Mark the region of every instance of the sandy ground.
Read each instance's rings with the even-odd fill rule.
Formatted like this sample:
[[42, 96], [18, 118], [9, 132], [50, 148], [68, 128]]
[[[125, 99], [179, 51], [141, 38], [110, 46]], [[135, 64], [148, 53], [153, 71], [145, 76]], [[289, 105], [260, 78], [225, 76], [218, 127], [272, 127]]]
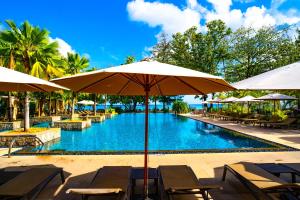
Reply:
[[[235, 178], [230, 175], [226, 182], [221, 182], [221, 176], [223, 171], [222, 167], [226, 164], [241, 162], [253, 162], [257, 163], [276, 162], [300, 163], [300, 152], [250, 152], [246, 153], [214, 153], [192, 154], [179, 154], [157, 155], [151, 155], [149, 158], [150, 167], [156, 167], [160, 165], [177, 165], [182, 164], [191, 166], [202, 184], [220, 184], [223, 188], [219, 190], [215, 190], [210, 193], [213, 199], [221, 200], [234, 199], [242, 199], [244, 200], [253, 198], [249, 193], [247, 189], [242, 186]], [[4, 156], [0, 157], [0, 168], [11, 166], [38, 165], [51, 164], [59, 167], [63, 167], [67, 178], [65, 184], [61, 185], [59, 177], [55, 178], [41, 193], [38, 198], [42, 200], [55, 199], [75, 199], [80, 199], [80, 196], [68, 195], [65, 193], [66, 189], [73, 187], [84, 187], [90, 182], [96, 170], [103, 166], [118, 165], [143, 166], [143, 155], [101, 155], [71, 156], [13, 156], [11, 159]], [[291, 177], [283, 177], [288, 179]]]

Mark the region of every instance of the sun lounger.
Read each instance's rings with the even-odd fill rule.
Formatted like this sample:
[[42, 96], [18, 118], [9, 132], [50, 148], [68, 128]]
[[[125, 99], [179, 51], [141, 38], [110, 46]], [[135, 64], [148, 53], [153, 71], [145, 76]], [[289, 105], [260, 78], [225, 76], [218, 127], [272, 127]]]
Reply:
[[[41, 167], [39, 168], [32, 168], [22, 172], [15, 172], [19, 174], [14, 174], [11, 179], [1, 185], [0, 186], [0, 199], [11, 199], [9, 198], [18, 199], [35, 199], [37, 196], [46, 186], [53, 178], [60, 174], [63, 184], [65, 180], [62, 168], [50, 167]], [[5, 168], [1, 173], [5, 174]], [[13, 171], [8, 172], [12, 176]]]
[[[300, 189], [300, 185], [295, 183], [289, 183], [272, 174], [268, 172], [256, 165], [252, 163], [237, 163], [239, 164], [226, 165], [224, 166], [223, 181], [225, 181], [226, 174], [227, 170], [231, 172], [237, 178], [241, 181], [242, 184], [248, 188], [256, 199], [272, 199], [270, 194], [275, 193], [293, 196], [293, 192]], [[258, 191], [265, 195], [263, 198], [259, 195]]]
[[289, 128], [291, 125], [292, 124], [298, 120], [295, 118], [289, 118], [281, 122], [279, 122], [269, 123], [268, 125], [273, 128], [282, 128], [284, 127]]
[[106, 166], [98, 170], [91, 183], [88, 187], [84, 188], [80, 188], [68, 189], [67, 192], [69, 194], [78, 194], [82, 196], [82, 199], [87, 199], [91, 196], [96, 196], [103, 197], [103, 199], [125, 200], [129, 200], [131, 195], [131, 173], [132, 167], [128, 166]]
[[188, 166], [184, 165], [175, 165], [173, 166], [159, 166], [158, 169], [161, 185], [160, 189], [161, 199], [181, 199], [181, 197], [185, 199], [200, 199], [195, 195], [201, 195], [204, 200], [210, 199], [208, 197], [208, 190], [219, 188], [219, 186], [213, 185], [201, 185], [198, 180], [192, 169]]

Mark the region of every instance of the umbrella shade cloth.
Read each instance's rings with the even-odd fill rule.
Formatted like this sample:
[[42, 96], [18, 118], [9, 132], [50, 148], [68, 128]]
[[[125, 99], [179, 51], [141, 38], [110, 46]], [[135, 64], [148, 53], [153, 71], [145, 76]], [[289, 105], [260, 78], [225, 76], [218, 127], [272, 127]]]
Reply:
[[50, 92], [60, 90], [69, 90], [66, 88], [58, 85], [54, 83], [43, 80], [23, 73], [17, 71], [2, 67], [0, 67], [0, 91], [29, 91], [36, 92], [34, 91], [46, 92]]
[[146, 200], [148, 195], [148, 143], [148, 105], [149, 95], [160, 95], [165, 96], [169, 95], [192, 94], [202, 94], [202, 95], [213, 92], [226, 91], [236, 89], [222, 79], [222, 78], [208, 74], [168, 64], [166, 64], [154, 61], [144, 61], [140, 62], [109, 68], [58, 79], [53, 80], [53, 82], [69, 87], [76, 92], [81, 92], [98, 93], [114, 95], [145, 95], [145, 134], [144, 179], [144, 189]]
[[231, 84], [235, 87], [240, 90], [300, 90], [300, 81], [299, 77], [300, 71], [300, 61], [286, 66], [275, 69], [247, 79]]
[[255, 99], [258, 100], [297, 100], [297, 98], [290, 96], [282, 94], [276, 93], [272, 94], [269, 94]]
[[234, 102], [238, 100], [238, 98], [234, 97], [231, 97], [227, 98], [223, 100], [222, 99], [222, 103], [227, 103]]
[[[233, 90], [234, 88], [221, 78], [219, 77], [197, 71], [158, 62], [154, 61], [144, 61], [136, 63], [114, 67], [104, 69], [80, 74], [68, 77], [53, 80], [53, 82], [60, 84], [71, 89], [76, 92], [99, 93], [113, 95], [145, 95], [145, 86], [146, 84], [149, 90], [149, 95], [161, 95], [165, 96], [169, 95], [192, 94], [207, 94], [213, 92]], [[146, 76], [147, 74], [150, 82], [146, 83]]]
[[242, 103], [247, 102], [259, 102], [259, 100], [258, 100], [254, 97], [249, 95], [244, 97], [243, 97], [234, 101], [234, 102], [238, 102]]
[[83, 100], [78, 102], [77, 103], [77, 104], [88, 105], [94, 105], [94, 101], [88, 100]]

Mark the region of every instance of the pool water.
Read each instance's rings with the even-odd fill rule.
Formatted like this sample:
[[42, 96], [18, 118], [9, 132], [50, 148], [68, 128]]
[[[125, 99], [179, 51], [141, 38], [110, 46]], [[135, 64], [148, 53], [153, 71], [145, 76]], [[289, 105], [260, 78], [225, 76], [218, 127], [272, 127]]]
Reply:
[[[255, 140], [240, 134], [226, 130], [210, 124], [184, 117], [169, 114], [157, 113], [158, 114], [151, 113], [149, 116], [149, 149], [157, 151], [164, 150], [212, 150], [251, 148], [274, 148], [270, 144]], [[99, 123], [93, 123], [91, 127], [82, 131], [66, 131], [62, 130], [60, 140], [45, 145], [38, 149], [46, 150], [81, 151], [142, 151], [144, 147], [144, 113], [136, 114], [121, 114], [116, 116], [111, 119], [107, 119], [103, 122]], [[48, 126], [48, 124], [41, 124], [37, 126]]]

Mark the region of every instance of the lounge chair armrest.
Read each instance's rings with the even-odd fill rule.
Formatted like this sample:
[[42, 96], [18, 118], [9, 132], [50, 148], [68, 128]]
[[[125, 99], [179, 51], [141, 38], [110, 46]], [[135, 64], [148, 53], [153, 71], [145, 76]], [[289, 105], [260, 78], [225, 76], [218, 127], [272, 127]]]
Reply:
[[195, 189], [202, 190], [218, 189], [222, 188], [218, 185], [202, 185], [204, 186], [200, 185], [202, 186], [192, 187], [194, 188], [188, 187], [172, 187], [168, 189], [168, 192], [185, 191], [190, 190], [197, 190]]
[[83, 194], [87, 195], [91, 195], [108, 194], [117, 194], [123, 191], [122, 190], [121, 188], [102, 188], [104, 189], [97, 188], [71, 188], [66, 191], [67, 194], [78, 194], [82, 195]]

